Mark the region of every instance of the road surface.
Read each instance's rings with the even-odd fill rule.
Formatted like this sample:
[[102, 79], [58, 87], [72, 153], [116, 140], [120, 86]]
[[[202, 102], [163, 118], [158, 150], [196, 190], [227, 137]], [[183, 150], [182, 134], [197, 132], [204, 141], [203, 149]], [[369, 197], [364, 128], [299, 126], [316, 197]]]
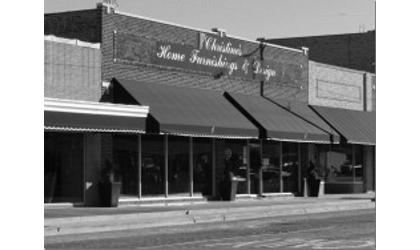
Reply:
[[278, 217], [269, 219], [194, 225], [145, 229], [78, 235], [70, 235], [50, 237], [45, 238], [45, 249], [154, 249], [158, 250], [169, 249], [202, 249], [206, 250], [221, 249], [293, 249], [297, 250], [318, 249], [375, 249], [375, 210], [362, 210], [356, 211], [341, 212], [300, 216]]

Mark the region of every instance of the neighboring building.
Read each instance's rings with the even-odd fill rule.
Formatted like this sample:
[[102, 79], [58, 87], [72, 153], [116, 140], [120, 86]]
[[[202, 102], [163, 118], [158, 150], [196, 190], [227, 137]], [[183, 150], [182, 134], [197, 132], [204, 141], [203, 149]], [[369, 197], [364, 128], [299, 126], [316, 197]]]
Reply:
[[375, 103], [376, 89], [375, 75], [371, 73], [346, 68], [309, 61], [308, 103], [311, 105], [315, 105], [363, 111], [375, 111], [376, 107]]
[[[313, 85], [311, 71], [322, 71], [312, 67], [304, 51], [227, 35], [222, 31], [215, 32], [197, 29], [124, 13], [106, 4], [98, 4], [96, 9], [47, 14], [44, 18], [45, 46], [45, 196], [45, 202], [80, 202], [86, 205], [98, 205], [101, 174], [111, 164], [122, 183], [120, 202], [143, 202], [157, 198], [167, 201], [173, 199], [201, 199], [219, 197], [228, 174], [225, 158], [230, 155], [234, 174], [243, 177], [244, 181], [239, 183], [238, 196], [251, 198], [260, 195], [303, 195], [304, 182], [310, 162], [315, 163], [326, 178], [326, 192], [364, 192], [374, 189], [374, 176], [375, 120], [372, 112], [365, 112], [360, 97], [365, 91], [355, 90], [361, 86], [337, 89], [344, 92], [336, 103], [324, 102], [311, 96]], [[358, 73], [342, 76], [344, 82], [350, 77], [359, 78]], [[324, 85], [317, 92], [324, 93]], [[308, 106], [308, 100], [317, 105]]]
[[359, 33], [337, 34], [317, 36], [298, 37], [288, 38], [278, 38], [268, 39], [267, 41], [275, 44], [297, 48], [305, 47], [309, 48], [309, 59], [318, 62], [348, 68], [375, 73], [376, 60], [376, 32], [376, 30]]

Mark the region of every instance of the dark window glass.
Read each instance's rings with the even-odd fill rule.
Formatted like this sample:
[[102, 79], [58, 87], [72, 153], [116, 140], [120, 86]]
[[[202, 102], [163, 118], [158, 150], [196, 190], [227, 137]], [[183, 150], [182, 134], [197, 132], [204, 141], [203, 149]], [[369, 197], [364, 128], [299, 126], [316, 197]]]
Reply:
[[321, 152], [320, 154], [325, 154], [326, 162], [325, 166], [322, 170], [321, 175], [326, 177], [326, 181], [331, 183], [336, 182], [350, 182], [354, 181], [354, 174], [355, 174], [354, 170], [352, 150], [352, 145], [332, 145], [329, 151], [325, 152]]
[[164, 137], [160, 135], [142, 135], [141, 137], [142, 149], [141, 147], [142, 157], [142, 195], [146, 196], [149, 195], [164, 195], [165, 172], [164, 157]]
[[190, 191], [190, 176], [189, 165], [189, 137], [181, 137], [169, 136], [168, 141], [168, 174], [169, 194], [176, 194], [189, 195]]
[[[217, 149], [216, 168], [216, 183], [218, 183], [218, 187], [219, 193], [223, 181], [229, 179], [229, 169], [236, 176], [240, 177], [244, 180], [246, 180], [247, 172], [247, 142], [244, 140], [240, 140], [226, 139], [224, 140], [216, 140]], [[246, 181], [240, 181], [238, 184], [238, 189], [237, 193], [242, 194], [247, 193], [247, 185]], [[228, 167], [226, 162], [230, 162]]]
[[210, 195], [212, 188], [212, 143], [211, 139], [201, 138], [194, 138], [193, 141], [193, 173], [194, 178], [193, 181], [193, 187], [194, 193], [200, 192], [203, 195]]
[[283, 191], [287, 192], [298, 193], [298, 170], [299, 172], [298, 163], [298, 144], [296, 143], [282, 142], [282, 169]]
[[259, 140], [251, 140], [248, 145], [249, 145], [250, 162], [249, 167], [250, 165], [250, 185], [251, 191], [250, 189], [251, 194], [257, 194], [259, 193], [260, 175], [259, 177], [261, 165], [261, 141]]
[[44, 202], [48, 203], [53, 202], [83, 202], [83, 197], [83, 134], [61, 133], [44, 133]]
[[122, 183], [121, 192], [122, 195], [138, 195], [138, 187], [139, 183], [138, 174], [138, 137], [134, 135], [116, 135], [113, 140], [114, 146], [113, 148], [114, 152], [114, 159], [116, 166], [118, 178]]
[[263, 181], [263, 192], [267, 193], [270, 192], [280, 192], [280, 158], [279, 160], [280, 152], [280, 143], [276, 142], [264, 141], [263, 144], [262, 167]]
[[363, 179], [364, 166], [363, 155], [363, 146], [361, 145], [354, 145], [355, 154], [354, 173], [355, 177], [355, 181], [362, 181]]

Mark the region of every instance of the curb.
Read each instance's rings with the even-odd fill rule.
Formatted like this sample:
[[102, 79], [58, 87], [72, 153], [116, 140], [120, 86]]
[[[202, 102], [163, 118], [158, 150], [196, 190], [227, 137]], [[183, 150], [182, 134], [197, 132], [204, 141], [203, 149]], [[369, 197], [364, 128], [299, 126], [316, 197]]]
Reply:
[[375, 203], [370, 200], [359, 201], [349, 201], [331, 202], [311, 204], [300, 204], [263, 206], [243, 207], [219, 208], [209, 209], [183, 210], [153, 213], [139, 213], [110, 215], [90, 216], [48, 219], [44, 219], [44, 236], [53, 236], [84, 233], [102, 232], [133, 229], [147, 228], [193, 224], [202, 223], [233, 221], [293, 215], [305, 215], [309, 214], [366, 209], [371, 209], [375, 208]]

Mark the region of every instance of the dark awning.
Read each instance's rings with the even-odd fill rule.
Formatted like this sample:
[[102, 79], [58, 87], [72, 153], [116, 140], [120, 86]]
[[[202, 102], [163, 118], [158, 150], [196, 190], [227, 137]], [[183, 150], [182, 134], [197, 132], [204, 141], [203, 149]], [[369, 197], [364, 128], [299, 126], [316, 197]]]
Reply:
[[[282, 140], [313, 142], [325, 142], [323, 143], [333, 142], [338, 140], [337, 134], [326, 124], [318, 118], [315, 118], [316, 114], [307, 108], [303, 107], [307, 104], [294, 102], [293, 104], [293, 108], [289, 109], [281, 105], [279, 100], [275, 101], [265, 97], [253, 96], [248, 96], [239, 94], [225, 93], [226, 97], [239, 109], [260, 128], [263, 133], [260, 137], [265, 137]], [[296, 113], [291, 112], [293, 109]]]
[[348, 143], [374, 145], [376, 142], [376, 112], [369, 112], [350, 110], [317, 106], [311, 106], [321, 117], [333, 127], [346, 139]]
[[[115, 100], [123, 102], [127, 99], [134, 98], [137, 103], [141, 105], [146, 105], [150, 107], [150, 113], [146, 126], [147, 131], [153, 130], [153, 123], [159, 132], [174, 134], [187, 135], [219, 137], [241, 137], [254, 138], [258, 137], [258, 129], [249, 121], [223, 97], [222, 93], [218, 91], [169, 86], [129, 80], [123, 80], [119, 79], [114, 81], [115, 96]], [[121, 92], [121, 87], [127, 93]], [[127, 98], [126, 93], [130, 95]]]
[[101, 115], [77, 113], [60, 112], [48, 111], [44, 111], [44, 126], [46, 130], [77, 131], [102, 132], [122, 132], [141, 133], [145, 131], [145, 117], [127, 117], [119, 116]]

